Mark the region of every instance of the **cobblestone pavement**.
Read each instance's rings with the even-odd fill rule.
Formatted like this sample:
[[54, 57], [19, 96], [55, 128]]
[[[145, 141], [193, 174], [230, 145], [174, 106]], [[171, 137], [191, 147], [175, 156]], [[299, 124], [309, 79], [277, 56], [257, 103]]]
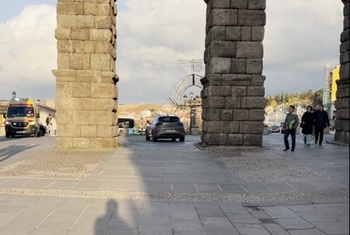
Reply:
[[[283, 152], [282, 137], [279, 133], [264, 136], [264, 147], [244, 149], [240, 148], [221, 148], [199, 149], [193, 144], [199, 141], [199, 136], [187, 136], [186, 143], [166, 141], [153, 142], [145, 141], [143, 136], [135, 136], [119, 139], [123, 147], [113, 150], [56, 150], [54, 137], [0, 139], [0, 234], [116, 234], [161, 235], [174, 234], [178, 235], [273, 234], [307, 235], [330, 234], [349, 234], [349, 147], [329, 145], [307, 147], [303, 145], [301, 135], [297, 135], [297, 147], [295, 152]], [[333, 135], [326, 135], [326, 139], [332, 140]]]

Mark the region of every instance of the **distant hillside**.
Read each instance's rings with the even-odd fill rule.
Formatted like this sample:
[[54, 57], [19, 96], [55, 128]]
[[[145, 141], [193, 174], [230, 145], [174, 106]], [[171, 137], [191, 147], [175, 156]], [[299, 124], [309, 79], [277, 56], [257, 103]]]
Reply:
[[160, 109], [162, 105], [158, 104], [152, 104], [140, 103], [138, 104], [119, 104], [118, 107], [119, 111], [118, 113], [123, 115], [133, 113], [139, 113], [146, 110], [155, 111], [160, 110]]

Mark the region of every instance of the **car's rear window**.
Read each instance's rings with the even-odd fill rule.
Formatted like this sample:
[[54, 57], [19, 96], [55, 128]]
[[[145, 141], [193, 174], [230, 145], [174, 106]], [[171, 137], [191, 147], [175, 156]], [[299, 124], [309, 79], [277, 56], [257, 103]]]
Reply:
[[180, 119], [177, 117], [168, 116], [166, 117], [160, 117], [159, 120], [161, 122], [180, 122]]

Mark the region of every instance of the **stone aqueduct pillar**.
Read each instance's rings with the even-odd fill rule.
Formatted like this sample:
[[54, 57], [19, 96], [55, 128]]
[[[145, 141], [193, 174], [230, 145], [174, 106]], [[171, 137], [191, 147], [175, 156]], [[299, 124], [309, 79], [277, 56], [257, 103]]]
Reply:
[[86, 148], [115, 147], [117, 130], [116, 123], [117, 100], [118, 94], [116, 84], [118, 80], [116, 73], [116, 20], [117, 8], [114, 0], [58, 0], [57, 7], [57, 27], [55, 34], [57, 41], [58, 57], [57, 70], [52, 71], [56, 78], [57, 135], [57, 148]]
[[340, 142], [345, 143], [349, 143], [349, 124], [350, 126], [349, 117], [349, 109], [350, 97], [349, 93], [350, 89], [350, 58], [349, 50], [350, 44], [349, 36], [350, 32], [350, 28], [349, 24], [350, 20], [350, 15], [349, 11], [350, 7], [349, 0], [341, 0], [344, 4], [344, 11], [343, 9], [344, 17], [344, 27], [342, 35], [341, 33], [340, 58], [340, 78], [337, 82], [338, 87], [336, 97], [337, 95], [337, 100], [335, 101], [336, 115], [335, 127], [336, 131], [334, 140]]
[[264, 27], [266, 20], [265, 9], [267, 0], [204, 0], [207, 4], [206, 35], [205, 46], [206, 48], [204, 58], [206, 66], [205, 76], [202, 80], [203, 88], [201, 95], [203, 110], [202, 114], [203, 124], [202, 143], [209, 145], [259, 146], [261, 146], [262, 142], [264, 111], [266, 105], [264, 85], [265, 77], [261, 75], [263, 67], [263, 49]]
[[[84, 148], [115, 147], [117, 130], [116, 126], [118, 93], [116, 84], [119, 80], [116, 71], [116, 17], [117, 11], [115, 0], [58, 0], [57, 7], [57, 28], [55, 34], [57, 40], [58, 56], [57, 70], [52, 71], [56, 78], [57, 136], [57, 148]], [[264, 28], [266, 20], [265, 12], [266, 0], [204, 0], [207, 4], [207, 21], [204, 59], [206, 66], [205, 76], [201, 81], [203, 85], [202, 95], [202, 108], [203, 128], [202, 141], [208, 145], [261, 146], [262, 140], [265, 100], [264, 82], [265, 78], [262, 74], [263, 64], [263, 48]], [[337, 110], [336, 133], [335, 140], [348, 143], [349, 141], [349, 0], [342, 0], [344, 4], [344, 31], [341, 36], [340, 58], [341, 72], [338, 88], [336, 106]]]

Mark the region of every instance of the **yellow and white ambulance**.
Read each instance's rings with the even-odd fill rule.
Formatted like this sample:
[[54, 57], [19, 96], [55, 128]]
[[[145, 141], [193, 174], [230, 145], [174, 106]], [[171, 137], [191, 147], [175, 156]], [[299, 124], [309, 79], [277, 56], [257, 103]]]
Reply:
[[40, 136], [40, 123], [39, 119], [40, 117], [40, 113], [38, 105], [33, 99], [29, 98], [13, 98], [9, 101], [6, 114], [4, 115], [5, 119], [5, 132], [7, 138], [17, 135], [35, 136], [36, 137]]

